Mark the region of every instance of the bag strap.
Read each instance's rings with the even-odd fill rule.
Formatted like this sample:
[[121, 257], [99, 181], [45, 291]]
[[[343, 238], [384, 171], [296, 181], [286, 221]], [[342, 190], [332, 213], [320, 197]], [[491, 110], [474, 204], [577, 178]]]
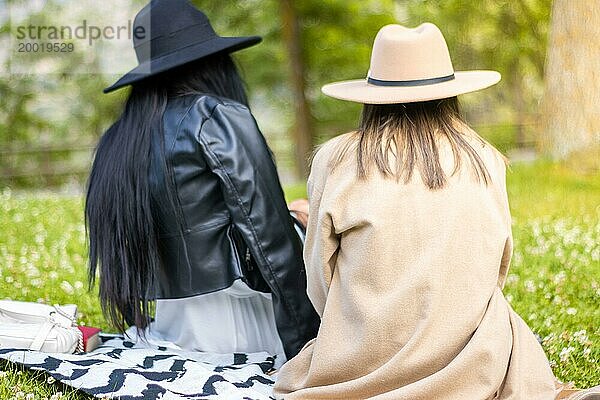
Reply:
[[29, 302], [4, 300], [0, 300], [0, 322], [42, 323], [46, 320], [54, 321], [65, 328], [77, 325], [76, 324], [77, 307], [74, 305], [66, 305], [62, 306], [58, 305], [53, 306]]
[[60, 306], [57, 304], [53, 305], [54, 310], [50, 312], [49, 318], [53, 321], [66, 328], [76, 326], [76, 309], [74, 315], [64, 310], [69, 306]]
[[55, 325], [54, 323], [50, 322], [44, 322], [41, 326], [29, 349], [36, 351], [40, 351], [50, 332]]

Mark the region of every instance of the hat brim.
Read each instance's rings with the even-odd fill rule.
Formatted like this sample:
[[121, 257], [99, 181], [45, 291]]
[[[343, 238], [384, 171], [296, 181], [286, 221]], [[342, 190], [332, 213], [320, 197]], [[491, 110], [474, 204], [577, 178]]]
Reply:
[[453, 97], [458, 95], [476, 91], [492, 86], [500, 81], [501, 75], [497, 71], [478, 70], [474, 71], [461, 71], [455, 72], [455, 79], [449, 81], [427, 85], [415, 86], [379, 86], [368, 83], [366, 79], [345, 81], [328, 84], [322, 87], [322, 92], [326, 95], [338, 99], [367, 104], [389, 104], [419, 102]]
[[249, 37], [216, 37], [210, 40], [191, 45], [163, 56], [140, 64], [123, 76], [112, 85], [103, 90], [104, 93], [108, 93], [123, 87], [140, 81], [171, 69], [216, 53], [225, 52], [229, 53], [247, 48], [257, 44], [263, 40], [258, 36], [251, 36]]

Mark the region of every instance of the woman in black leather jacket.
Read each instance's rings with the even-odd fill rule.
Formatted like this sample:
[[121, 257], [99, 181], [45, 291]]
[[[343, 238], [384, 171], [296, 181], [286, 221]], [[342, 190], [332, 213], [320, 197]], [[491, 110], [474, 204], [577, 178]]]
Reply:
[[[104, 92], [131, 84], [132, 88], [122, 114], [100, 139], [89, 179], [86, 207], [90, 257], [90, 282], [99, 274], [101, 304], [106, 315], [120, 331], [129, 323], [144, 335], [173, 342], [182, 347], [221, 352], [271, 350], [254, 348], [273, 336], [280, 340], [287, 358], [293, 357], [307, 341], [316, 336], [319, 320], [306, 295], [306, 280], [302, 257], [302, 245], [285, 202], [271, 153], [249, 109], [243, 84], [229, 53], [259, 42], [260, 38], [223, 38], [216, 35], [204, 15], [185, 1], [159, 0], [149, 4], [136, 17], [134, 28], [152, 20], [152, 37], [133, 37], [140, 66]], [[151, 322], [152, 301], [157, 299], [155, 321]], [[274, 321], [275, 329], [270, 330], [270, 321]]]

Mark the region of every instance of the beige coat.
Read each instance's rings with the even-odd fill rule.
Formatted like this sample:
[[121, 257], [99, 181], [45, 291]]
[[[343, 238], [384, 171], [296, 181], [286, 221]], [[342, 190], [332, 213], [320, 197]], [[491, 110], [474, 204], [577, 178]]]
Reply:
[[[512, 250], [511, 221], [506, 194], [504, 161], [496, 150], [474, 138], [469, 139], [489, 170], [493, 181], [487, 187], [473, 179], [466, 158], [462, 171], [449, 178], [445, 189], [433, 191], [425, 187], [417, 171], [408, 185], [385, 177], [375, 171], [362, 181], [356, 177], [355, 155], [346, 158], [340, 166], [332, 170], [330, 160], [342, 140], [349, 140], [348, 133], [325, 144], [315, 156], [309, 181], [310, 215], [305, 253], [309, 297], [322, 318], [319, 334], [280, 370], [275, 387], [275, 397], [289, 399], [470, 399], [551, 399], [555, 397], [554, 378], [544, 353], [532, 332], [506, 301], [502, 293]], [[452, 171], [453, 159], [449, 145], [440, 144], [441, 162], [448, 174]]]

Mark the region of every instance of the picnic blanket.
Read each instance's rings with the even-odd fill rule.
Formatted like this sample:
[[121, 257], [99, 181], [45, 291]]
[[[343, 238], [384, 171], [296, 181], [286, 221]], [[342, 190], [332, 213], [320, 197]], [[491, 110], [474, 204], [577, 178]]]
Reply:
[[45, 353], [26, 350], [0, 349], [0, 358], [22, 365], [33, 370], [45, 371], [56, 380], [96, 397], [126, 400], [143, 399], [263, 399], [272, 399], [271, 395], [274, 379], [265, 373], [273, 368], [275, 357], [265, 353], [250, 353], [216, 354], [176, 350], [167, 347], [136, 344], [122, 337], [107, 339], [98, 349], [90, 353], [78, 354]]

